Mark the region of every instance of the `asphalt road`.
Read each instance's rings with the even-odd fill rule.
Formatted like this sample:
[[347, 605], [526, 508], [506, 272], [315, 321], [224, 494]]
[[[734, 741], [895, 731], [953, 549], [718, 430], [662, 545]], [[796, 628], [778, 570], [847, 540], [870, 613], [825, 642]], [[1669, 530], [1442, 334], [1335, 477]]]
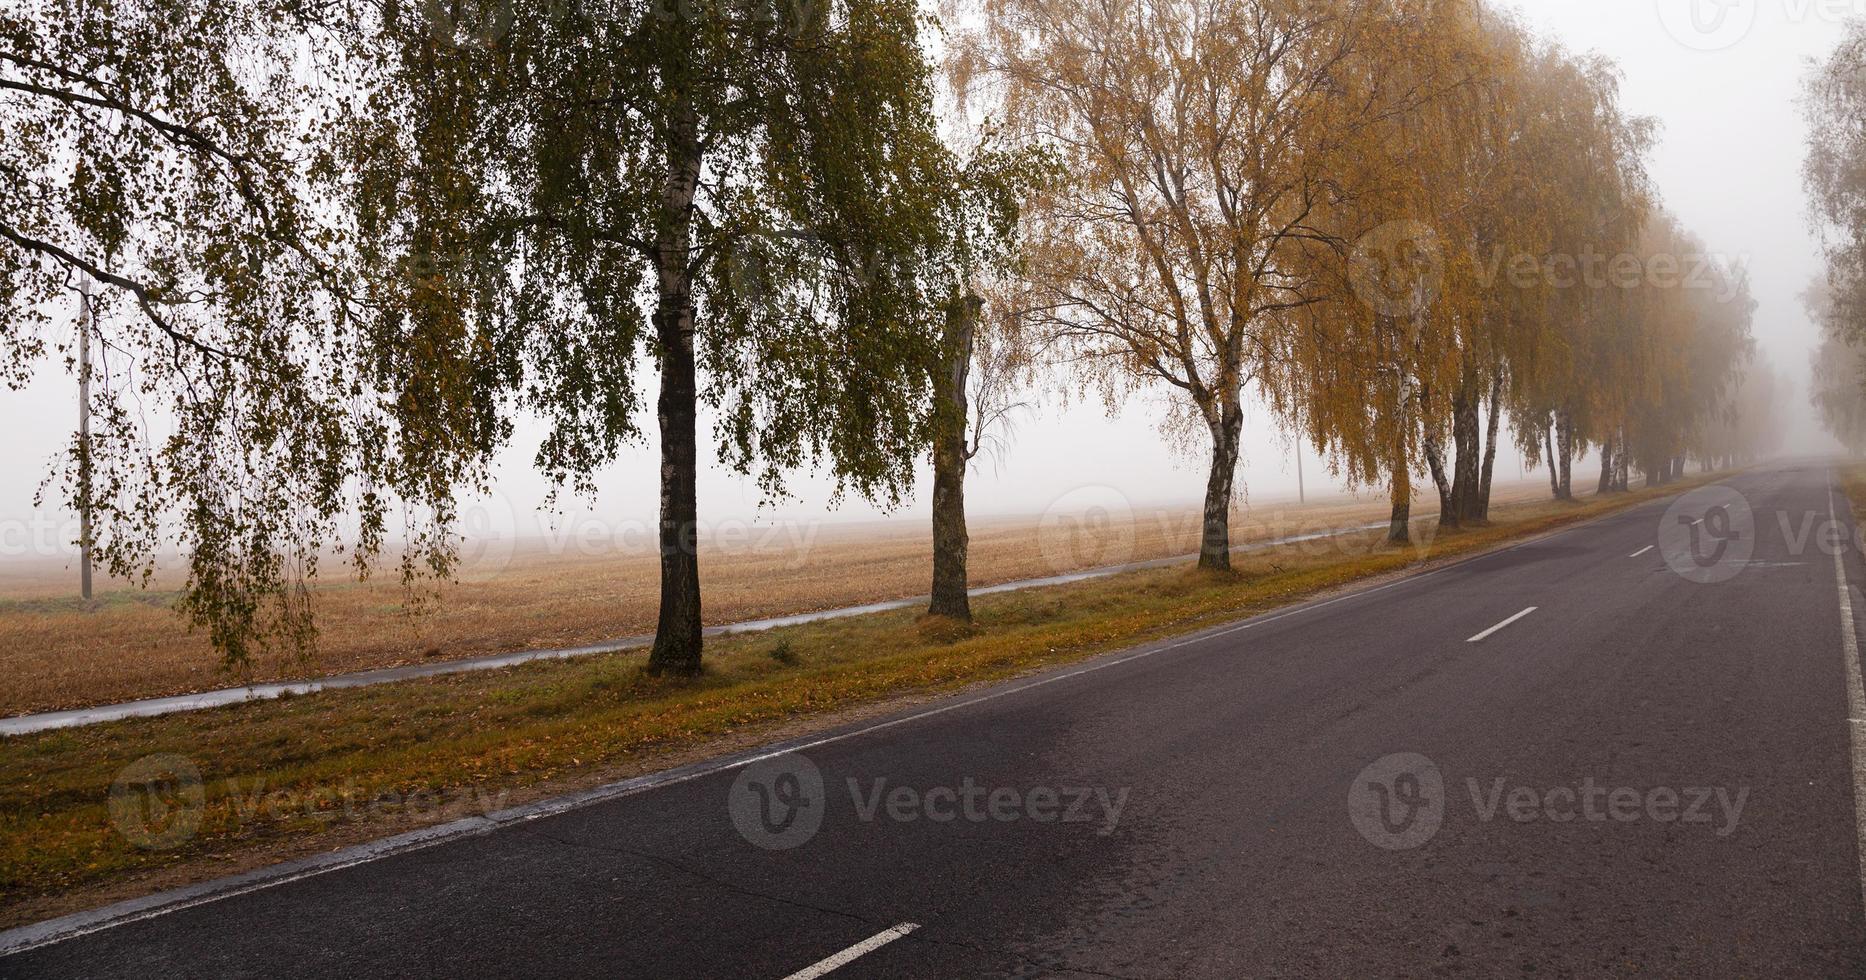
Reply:
[[[841, 977], [1104, 976], [1866, 976], [1853, 714], [1864, 699], [1850, 684], [1835, 559], [1821, 538], [1832, 500], [1828, 468], [1810, 463], [1727, 480], [1746, 506], [1701, 494], [1651, 505], [1396, 585], [1119, 655], [849, 731], [787, 755], [84, 935], [0, 960], [4, 976], [422, 976], [783, 977], [813, 968]], [[1844, 573], [1857, 589], [1866, 572], [1849, 546]]]

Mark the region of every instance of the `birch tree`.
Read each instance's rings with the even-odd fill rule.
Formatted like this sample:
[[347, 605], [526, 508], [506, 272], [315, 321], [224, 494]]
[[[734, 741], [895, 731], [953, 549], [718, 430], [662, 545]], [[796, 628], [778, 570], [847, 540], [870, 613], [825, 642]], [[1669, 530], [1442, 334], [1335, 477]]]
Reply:
[[971, 620], [968, 584], [969, 535], [965, 500], [966, 474], [980, 454], [1006, 436], [1013, 415], [1022, 405], [1015, 394], [1027, 369], [1029, 352], [1005, 276], [1015, 262], [1017, 203], [1045, 178], [1044, 161], [1027, 154], [982, 148], [954, 182], [957, 191], [948, 199], [942, 220], [950, 233], [951, 292], [940, 305], [943, 321], [933, 385], [932, 509], [933, 573], [928, 613], [963, 621]]
[[1205, 569], [1230, 568], [1229, 513], [1243, 431], [1246, 391], [1267, 370], [1293, 312], [1317, 300], [1308, 267], [1329, 244], [1311, 218], [1332, 189], [1341, 160], [1369, 109], [1346, 98], [1335, 80], [1372, 43], [1384, 5], [1350, 0], [1104, 0], [1082, 4], [1035, 0], [983, 0], [984, 28], [961, 40], [961, 75], [973, 97], [993, 99], [1011, 133], [1056, 154], [1065, 182], [1035, 197], [1022, 224], [1027, 275], [1038, 297], [1030, 318], [1114, 404], [1141, 386], [1162, 384], [1176, 394], [1163, 424], [1172, 433], [1203, 432], [1209, 453], [1198, 564]]
[[427, 388], [416, 401], [405, 368], [366, 336], [360, 262], [348, 224], [330, 210], [352, 165], [340, 139], [375, 44], [350, 5], [274, 0], [49, 1], [0, 10], [0, 352], [6, 383], [20, 387], [60, 353], [47, 340], [48, 317], [87, 282], [97, 291], [82, 340], [98, 352], [90, 380], [93, 435], [80, 466], [90, 478], [61, 484], [73, 509], [94, 513], [100, 561], [117, 578], [147, 584], [161, 552], [179, 546], [187, 571], [178, 608], [235, 670], [269, 654], [309, 655], [317, 638], [307, 584], [338, 544], [361, 570], [371, 568], [392, 531], [407, 531], [399, 563], [405, 575], [446, 573], [455, 557], [446, 533], [456, 487], [472, 483], [482, 457], [453, 440], [488, 423], [481, 403], [459, 398], [459, 388]]
[[1850, 20], [1833, 52], [1814, 65], [1805, 83], [1802, 104], [1809, 126], [1809, 149], [1805, 173], [1811, 211], [1821, 238], [1827, 265], [1825, 282], [1810, 288], [1804, 300], [1822, 328], [1822, 343], [1812, 358], [1812, 399], [1828, 430], [1856, 454], [1866, 449], [1866, 318], [1866, 19]]
[[[641, 430], [636, 358], [645, 355], [656, 374], [661, 600], [650, 670], [687, 675], [701, 670], [702, 618], [697, 530], [702, 408], [711, 411], [718, 459], [775, 497], [798, 466], [824, 465], [847, 491], [890, 505], [901, 501], [931, 434], [931, 380], [939, 359], [942, 304], [957, 292], [941, 203], [959, 190], [934, 124], [930, 66], [922, 52], [918, 9], [900, 0], [734, 2], [694, 5], [537, 0], [515, 3], [509, 25], [488, 45], [459, 45], [408, 34], [401, 101], [390, 104], [394, 134], [424, 134], [383, 157], [374, 236], [402, 248], [421, 247], [431, 228], [465, 228], [466, 248], [496, 257], [491, 273], [463, 288], [460, 307], [494, 333], [517, 335], [538, 348], [540, 370], [508, 372], [500, 381], [553, 423], [536, 461], [556, 481], [583, 489]], [[468, 209], [435, 191], [459, 185]], [[466, 117], [439, 116], [455, 100]]]

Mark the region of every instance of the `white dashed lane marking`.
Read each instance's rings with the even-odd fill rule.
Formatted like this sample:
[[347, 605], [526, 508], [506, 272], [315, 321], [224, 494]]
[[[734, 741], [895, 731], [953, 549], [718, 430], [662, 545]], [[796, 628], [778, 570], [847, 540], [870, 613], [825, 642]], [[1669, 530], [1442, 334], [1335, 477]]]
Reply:
[[1531, 606], [1478, 634], [1469, 638], [1467, 642], [1472, 643], [1480, 642], [1536, 611], [1538, 607]]
[[916, 923], [901, 923], [788, 976], [783, 980], [814, 980], [864, 955], [907, 935], [919, 927]]

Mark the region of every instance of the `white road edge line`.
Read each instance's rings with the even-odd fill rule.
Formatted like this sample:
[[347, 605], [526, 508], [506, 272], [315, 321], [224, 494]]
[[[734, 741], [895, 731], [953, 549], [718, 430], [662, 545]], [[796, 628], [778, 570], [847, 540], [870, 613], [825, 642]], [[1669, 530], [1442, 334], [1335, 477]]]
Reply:
[[385, 858], [482, 834], [743, 767], [780, 756], [864, 736], [1240, 632], [1349, 601], [1415, 585], [1450, 571], [1499, 557], [1645, 509], [1648, 502], [1554, 529], [1497, 549], [1454, 559], [1439, 567], [1411, 573], [1388, 582], [1262, 614], [1241, 622], [1190, 635], [1028, 681], [1015, 681], [973, 697], [962, 696], [918, 712], [792, 744], [777, 744], [753, 753], [723, 756], [697, 765], [658, 772], [481, 817], [470, 817], [294, 862], [290, 862], [0, 931], [0, 959], [141, 921], [347, 869]]
[[1467, 643], [1475, 643], [1480, 642], [1536, 611], [1538, 607], [1530, 606], [1514, 615], [1468, 639]]
[[790, 975], [783, 980], [814, 980], [864, 955], [903, 937], [920, 927], [914, 923], [902, 923], [895, 926]]
[[1649, 545], [1629, 556], [1629, 558], [1637, 558], [1653, 550], [1657, 546]]
[[1845, 552], [1843, 526], [1839, 521], [1834, 498], [1835, 489], [1834, 474], [1830, 469], [1830, 524], [1835, 529], [1834, 556], [1846, 675], [1849, 719], [1848, 733], [1853, 772], [1856, 824], [1856, 845], [1861, 865], [1862, 902], [1866, 905], [1866, 689], [1862, 688], [1859, 642], [1843, 556]]

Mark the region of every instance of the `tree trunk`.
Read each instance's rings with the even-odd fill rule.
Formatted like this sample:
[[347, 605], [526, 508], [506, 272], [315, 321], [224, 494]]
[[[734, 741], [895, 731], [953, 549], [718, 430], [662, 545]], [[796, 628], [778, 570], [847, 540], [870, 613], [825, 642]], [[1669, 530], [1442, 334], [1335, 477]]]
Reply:
[[1452, 495], [1452, 488], [1445, 471], [1442, 448], [1435, 436], [1427, 436], [1424, 440], [1424, 453], [1427, 460], [1429, 473], [1432, 477], [1441, 502], [1441, 528], [1458, 526], [1455, 510], [1451, 505]]
[[702, 634], [697, 539], [697, 389], [691, 271], [692, 206], [702, 163], [696, 113], [687, 97], [681, 96], [674, 109], [674, 124], [669, 147], [669, 175], [662, 191], [656, 241], [657, 303], [654, 319], [661, 372], [657, 411], [661, 442], [659, 551], [661, 562], [661, 599], [656, 635], [647, 666], [650, 673], [697, 674], [701, 668]]
[[1453, 488], [1446, 475], [1443, 447], [1438, 434], [1430, 428], [1431, 388], [1427, 385], [1421, 385], [1418, 398], [1422, 431], [1421, 448], [1440, 501], [1440, 528], [1457, 527], [1456, 512], [1452, 504]]
[[968, 461], [967, 433], [969, 424], [967, 388], [980, 299], [969, 295], [956, 299], [948, 310], [942, 344], [943, 367], [935, 404], [933, 517], [933, 578], [929, 614], [971, 621], [967, 575], [968, 539], [964, 500], [964, 483]]
[[1630, 457], [1624, 423], [1618, 430], [1616, 449], [1616, 472], [1615, 489], [1620, 492], [1628, 492], [1630, 488]]
[[1542, 429], [1543, 454], [1548, 467], [1552, 495], [1555, 500], [1563, 499], [1560, 477], [1559, 467], [1556, 461], [1554, 438], [1554, 424], [1552, 418], [1545, 420]]
[[1615, 484], [1615, 455], [1614, 438], [1611, 434], [1602, 442], [1600, 450], [1602, 467], [1597, 489], [1597, 494], [1604, 495], [1612, 491]]
[[[1393, 432], [1391, 468], [1391, 508], [1387, 541], [1391, 544], [1410, 544], [1410, 511], [1412, 491], [1410, 445], [1413, 430], [1409, 412], [1410, 393], [1403, 362], [1395, 358], [1391, 361], [1392, 373], [1391, 389], [1385, 393], [1393, 412]], [[1380, 321], [1376, 317], [1376, 326], [1385, 357], [1389, 331], [1380, 330]]]
[[1487, 436], [1481, 468], [1480, 480], [1474, 517], [1481, 521], [1487, 521], [1492, 485], [1500, 416], [1501, 378], [1497, 376], [1492, 382], [1488, 405]]
[[1573, 500], [1572, 463], [1574, 455], [1574, 426], [1571, 412], [1565, 407], [1557, 413], [1557, 449], [1560, 459], [1560, 497], [1564, 500]]
[[1391, 494], [1391, 506], [1389, 528], [1387, 541], [1391, 544], [1410, 544], [1409, 530], [1411, 486], [1409, 473], [1402, 469], [1395, 472]]
[[1232, 501], [1236, 467], [1240, 446], [1242, 414], [1239, 405], [1222, 403], [1217, 408], [1219, 420], [1213, 428], [1213, 454], [1204, 506], [1199, 568], [1228, 572], [1231, 567], [1231, 552], [1228, 527], [1229, 508]]
[[1412, 489], [1410, 466], [1407, 449], [1407, 429], [1403, 424], [1397, 431], [1395, 442], [1395, 453], [1392, 465], [1391, 508], [1388, 538], [1390, 544], [1410, 544], [1409, 524]]
[[1479, 400], [1471, 384], [1463, 381], [1453, 400], [1453, 438], [1455, 453], [1452, 493], [1441, 501], [1441, 522], [1448, 526], [1462, 526], [1466, 520], [1475, 518], [1477, 509], [1480, 429], [1478, 420]]

